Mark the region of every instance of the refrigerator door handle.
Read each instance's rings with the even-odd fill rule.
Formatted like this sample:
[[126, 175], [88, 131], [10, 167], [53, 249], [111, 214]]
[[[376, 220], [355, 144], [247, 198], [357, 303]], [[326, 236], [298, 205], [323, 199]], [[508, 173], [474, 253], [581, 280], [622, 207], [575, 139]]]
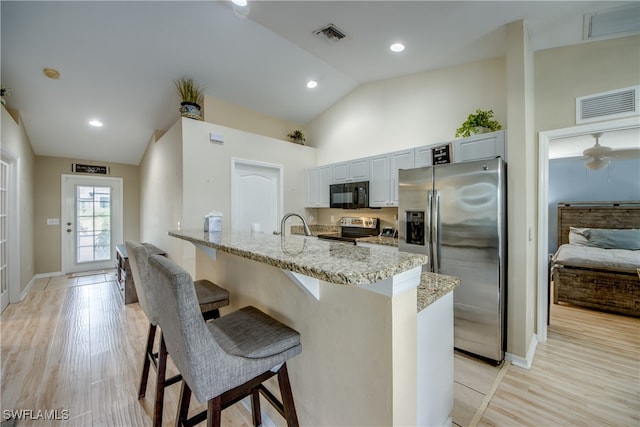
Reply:
[[433, 272], [438, 273], [440, 272], [440, 264], [439, 255], [440, 247], [438, 231], [439, 219], [439, 212], [440, 192], [435, 190], [435, 197], [433, 197], [434, 203], [433, 201], [430, 225], [431, 231], [431, 237], [433, 260]]
[[426, 236], [426, 243], [428, 246], [428, 252], [427, 250], [428, 258], [428, 270], [431, 272], [435, 272], [435, 267], [433, 255], [432, 229], [432, 219], [433, 197], [433, 191], [429, 189], [427, 203], [425, 228]]

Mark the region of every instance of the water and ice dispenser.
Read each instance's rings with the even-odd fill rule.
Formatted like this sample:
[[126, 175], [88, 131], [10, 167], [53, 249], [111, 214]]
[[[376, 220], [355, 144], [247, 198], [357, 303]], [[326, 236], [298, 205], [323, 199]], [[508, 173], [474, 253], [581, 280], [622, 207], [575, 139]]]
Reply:
[[406, 230], [405, 239], [407, 244], [420, 245], [425, 246], [425, 211], [406, 211]]

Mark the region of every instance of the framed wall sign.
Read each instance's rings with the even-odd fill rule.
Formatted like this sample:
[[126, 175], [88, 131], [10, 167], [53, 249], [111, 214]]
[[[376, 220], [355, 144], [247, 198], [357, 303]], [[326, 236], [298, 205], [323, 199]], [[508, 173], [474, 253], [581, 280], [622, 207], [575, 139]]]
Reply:
[[451, 143], [440, 146], [432, 148], [432, 165], [453, 163], [452, 147]]
[[88, 165], [80, 164], [72, 164], [72, 172], [81, 173], [95, 174], [102, 175], [109, 175], [111, 169], [107, 166]]

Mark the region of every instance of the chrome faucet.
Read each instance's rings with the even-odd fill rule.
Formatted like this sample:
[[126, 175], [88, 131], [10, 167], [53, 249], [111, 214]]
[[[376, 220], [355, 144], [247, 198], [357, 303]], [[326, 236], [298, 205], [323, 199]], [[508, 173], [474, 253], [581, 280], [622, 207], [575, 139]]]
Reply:
[[276, 234], [281, 234], [283, 237], [285, 234], [285, 223], [288, 218], [292, 216], [296, 216], [302, 220], [305, 234], [307, 236], [311, 236], [312, 234], [307, 223], [306, 219], [301, 215], [297, 213], [293, 212], [284, 215], [281, 221], [280, 233], [273, 233]]

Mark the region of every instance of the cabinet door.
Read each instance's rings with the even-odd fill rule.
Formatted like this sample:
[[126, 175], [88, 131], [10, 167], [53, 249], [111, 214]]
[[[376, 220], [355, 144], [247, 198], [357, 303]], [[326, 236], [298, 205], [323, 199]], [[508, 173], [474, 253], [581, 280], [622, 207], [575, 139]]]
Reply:
[[308, 169], [305, 169], [305, 207], [315, 207], [318, 200], [318, 182], [319, 172], [318, 168], [312, 168]]
[[499, 131], [490, 133], [475, 135], [467, 138], [459, 139], [454, 141], [454, 163], [485, 159], [492, 159], [499, 156], [506, 160], [505, 144], [504, 131]]
[[331, 166], [329, 165], [317, 167], [318, 173], [317, 199], [316, 207], [330, 207], [330, 193], [329, 186], [330, 186], [332, 177], [331, 172]]
[[331, 164], [332, 182], [333, 184], [339, 183], [343, 183], [348, 182], [349, 178], [349, 162], [342, 162], [338, 163]]
[[375, 156], [370, 158], [369, 189], [369, 203], [371, 207], [386, 207], [390, 205], [390, 154], [384, 154], [383, 155]]
[[352, 181], [365, 181], [369, 179], [369, 158], [363, 158], [349, 161], [349, 179]]
[[390, 191], [391, 195], [391, 202], [392, 206], [398, 206], [398, 170], [403, 169], [411, 169], [415, 167], [414, 154], [414, 149], [409, 149], [391, 153], [391, 175], [390, 179], [391, 183], [391, 187]]
[[421, 167], [432, 166], [432, 149], [428, 146], [423, 146], [421, 147], [415, 147], [414, 151], [415, 168]]

